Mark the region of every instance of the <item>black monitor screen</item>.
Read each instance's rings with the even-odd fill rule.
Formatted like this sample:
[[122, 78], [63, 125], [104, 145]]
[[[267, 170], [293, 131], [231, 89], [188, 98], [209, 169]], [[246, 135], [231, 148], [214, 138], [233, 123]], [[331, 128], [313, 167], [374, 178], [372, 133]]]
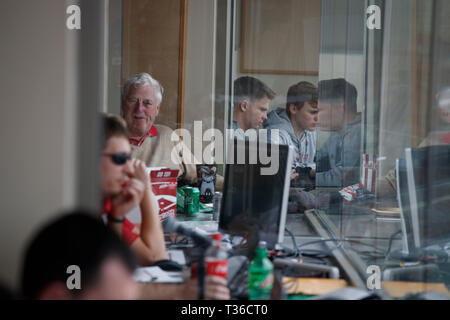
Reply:
[[422, 247], [433, 244], [442, 240], [446, 240], [450, 239], [450, 146], [447, 145], [443, 146], [436, 146], [406, 150], [406, 159], [408, 171], [408, 182], [412, 216], [417, 222], [415, 233], [416, 241]]
[[[261, 151], [261, 144], [235, 139], [231, 145], [233, 154], [233, 164], [230, 163], [230, 156], [227, 160], [223, 198], [218, 229], [232, 235], [248, 236], [248, 242], [262, 240], [266, 241], [269, 248], [273, 248], [278, 243], [280, 232], [284, 233], [284, 221], [287, 208], [287, 200], [290, 178], [287, 168], [290, 162], [289, 147], [284, 145], [277, 145], [278, 153], [274, 147], [275, 145], [267, 144], [267, 154], [278, 162], [278, 169], [272, 174], [262, 174], [261, 169], [273, 166], [275, 162], [271, 164], [262, 164], [259, 157], [255, 164], [250, 158]], [[245, 153], [245, 163], [241, 160]]]
[[396, 165], [397, 181], [397, 196], [401, 212], [401, 218], [403, 238], [403, 253], [408, 254], [414, 252], [417, 246], [414, 241], [413, 232], [412, 220], [410, 206], [410, 202], [408, 186], [407, 175], [406, 162], [404, 158], [399, 158], [401, 159], [397, 159]]

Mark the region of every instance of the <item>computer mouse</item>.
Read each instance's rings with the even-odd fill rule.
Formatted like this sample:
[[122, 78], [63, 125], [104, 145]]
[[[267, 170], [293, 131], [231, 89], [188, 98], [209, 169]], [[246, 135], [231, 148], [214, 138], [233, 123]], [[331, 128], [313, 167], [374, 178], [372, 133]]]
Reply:
[[183, 270], [183, 266], [176, 262], [172, 260], [160, 260], [155, 263], [154, 266], [157, 266], [161, 268], [162, 270], [167, 271], [181, 271]]

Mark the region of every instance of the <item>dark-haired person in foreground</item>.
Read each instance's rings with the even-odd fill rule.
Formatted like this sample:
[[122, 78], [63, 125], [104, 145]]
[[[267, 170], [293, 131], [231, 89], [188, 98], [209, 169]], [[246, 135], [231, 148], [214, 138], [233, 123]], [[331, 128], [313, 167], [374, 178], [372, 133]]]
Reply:
[[[119, 238], [117, 234], [107, 227], [98, 218], [96, 214], [82, 211], [65, 212], [60, 217], [48, 223], [37, 232], [30, 242], [25, 252], [21, 282], [21, 298], [28, 299], [43, 299], [60, 300], [79, 299], [112, 300], [135, 299], [197, 299], [197, 282], [192, 280], [182, 285], [170, 284], [144, 284], [135, 282], [132, 277], [136, 264], [135, 256], [126, 244]], [[229, 299], [228, 291], [224, 292], [222, 287], [218, 286], [214, 279], [206, 278], [205, 298]], [[77, 271], [72, 271], [74, 266], [80, 269], [77, 277]]]
[[[25, 253], [21, 282], [22, 298], [29, 299], [50, 299], [54, 300], [69, 299], [135, 299], [139, 297], [139, 285], [133, 281], [132, 276], [136, 263], [134, 255], [123, 241], [100, 221], [95, 214], [80, 211], [78, 212], [64, 213], [63, 216], [48, 223], [35, 235]], [[67, 268], [71, 266], [79, 267], [79, 278], [76, 280], [77, 272]]]

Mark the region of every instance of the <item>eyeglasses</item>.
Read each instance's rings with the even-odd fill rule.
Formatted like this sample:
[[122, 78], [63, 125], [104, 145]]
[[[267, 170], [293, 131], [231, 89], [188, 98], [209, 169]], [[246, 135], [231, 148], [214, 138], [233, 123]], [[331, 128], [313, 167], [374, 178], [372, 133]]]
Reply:
[[103, 156], [109, 156], [115, 165], [124, 165], [127, 161], [131, 160], [131, 154], [129, 154], [122, 152], [117, 152], [119, 153], [109, 154], [103, 154]]
[[137, 103], [142, 102], [142, 104], [146, 107], [151, 107], [153, 104], [151, 100], [149, 99], [139, 99], [135, 97], [131, 96], [133, 97], [130, 97], [126, 98], [126, 102], [129, 104], [134, 105]]

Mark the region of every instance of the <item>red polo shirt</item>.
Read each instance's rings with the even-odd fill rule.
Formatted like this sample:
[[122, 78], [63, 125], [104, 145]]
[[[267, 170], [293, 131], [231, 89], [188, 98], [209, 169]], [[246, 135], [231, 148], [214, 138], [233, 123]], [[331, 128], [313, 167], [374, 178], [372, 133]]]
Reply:
[[[135, 225], [127, 219], [125, 217], [125, 221], [122, 225], [122, 239], [127, 245], [131, 246], [134, 241], [140, 236], [134, 232], [133, 231]], [[110, 214], [112, 207], [111, 202], [111, 198], [107, 197], [104, 202], [104, 213], [109, 214]]]
[[129, 139], [129, 143], [132, 145], [137, 146], [141, 146], [144, 141], [147, 137], [156, 136], [159, 134], [159, 133], [156, 127], [152, 125], [147, 134], [142, 137], [138, 139], [130, 137]]

